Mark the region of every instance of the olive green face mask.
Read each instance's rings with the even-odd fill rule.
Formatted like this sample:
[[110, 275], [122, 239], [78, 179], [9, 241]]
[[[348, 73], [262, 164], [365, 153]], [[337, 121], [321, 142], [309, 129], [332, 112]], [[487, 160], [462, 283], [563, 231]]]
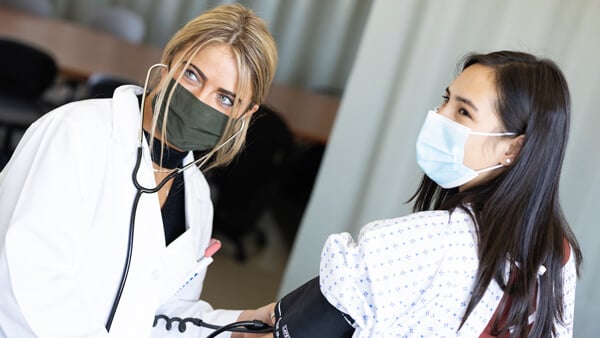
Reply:
[[[159, 113], [157, 123], [158, 127], [162, 132], [164, 111], [164, 106], [167, 101], [167, 97], [175, 84], [175, 89], [168, 108], [168, 112], [166, 130], [167, 141], [174, 146], [182, 150], [189, 151], [204, 151], [212, 148], [217, 144], [223, 133], [229, 118], [228, 116], [204, 103], [185, 88], [172, 79], [168, 86], [163, 104], [158, 109]], [[153, 106], [155, 106], [157, 95], [153, 100]]]

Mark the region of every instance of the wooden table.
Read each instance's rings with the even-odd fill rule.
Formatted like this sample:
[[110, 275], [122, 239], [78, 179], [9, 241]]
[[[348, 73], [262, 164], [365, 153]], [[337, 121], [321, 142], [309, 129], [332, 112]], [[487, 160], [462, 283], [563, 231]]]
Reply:
[[[149, 66], [160, 61], [161, 49], [154, 46], [132, 43], [82, 25], [59, 19], [35, 16], [24, 12], [0, 6], [0, 37], [7, 37], [25, 41], [46, 51], [56, 59], [61, 76], [84, 82], [91, 74], [98, 72], [108, 74], [142, 83]], [[281, 115], [296, 137], [324, 144], [327, 142], [341, 100], [335, 96], [320, 94], [303, 89], [274, 83], [268, 96], [266, 104]]]
[[340, 102], [340, 98], [336, 96], [312, 92], [301, 88], [282, 85], [277, 83], [272, 85], [266, 101], [266, 104], [278, 113], [283, 119], [296, 137], [323, 144], [326, 144], [333, 126]]
[[56, 59], [61, 75], [77, 80], [86, 80], [91, 73], [99, 72], [109, 74], [141, 82], [144, 78], [149, 66], [160, 61], [161, 51], [158, 47], [132, 43], [82, 25], [58, 19], [38, 16], [6, 7], [0, 7], [0, 36], [26, 41], [33, 45], [46, 51]]

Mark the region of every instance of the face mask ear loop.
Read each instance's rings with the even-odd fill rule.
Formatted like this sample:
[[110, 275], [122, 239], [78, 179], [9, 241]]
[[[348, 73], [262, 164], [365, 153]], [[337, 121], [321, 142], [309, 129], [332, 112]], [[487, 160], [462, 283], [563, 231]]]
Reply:
[[473, 135], [486, 136], [512, 136], [517, 135], [516, 133], [512, 132], [484, 132], [470, 131], [469, 133]]
[[486, 168], [475, 171], [478, 174], [485, 172], [494, 170], [505, 166], [502, 164], [498, 164], [487, 168]]
[[245, 123], [242, 117], [239, 117], [236, 121], [241, 122], [241, 126], [239, 130], [228, 139], [217, 146], [212, 150], [205, 155], [201, 157], [197, 160], [191, 162], [187, 164], [178, 170], [178, 172], [181, 172], [195, 164], [201, 169], [205, 164], [211, 157], [217, 151], [236, 138], [244, 129]]
[[[475, 132], [471, 131], [470, 134], [484, 136], [512, 136], [517, 135], [516, 133], [512, 132], [496, 133], [480, 132]], [[504, 167], [504, 165], [502, 164], [498, 164], [493, 166], [475, 171], [478, 174], [489, 171]], [[509, 159], [507, 159], [507, 163], [511, 163]]]
[[154, 68], [161, 67], [167, 68], [166, 64], [162, 64], [158, 63], [153, 65], [148, 69], [145, 80], [143, 90], [140, 109], [141, 113], [141, 122], [138, 137], [140, 143], [140, 147], [143, 141], [142, 137], [143, 133], [144, 114], [145, 102], [145, 98], [146, 100], [149, 78], [151, 73]]

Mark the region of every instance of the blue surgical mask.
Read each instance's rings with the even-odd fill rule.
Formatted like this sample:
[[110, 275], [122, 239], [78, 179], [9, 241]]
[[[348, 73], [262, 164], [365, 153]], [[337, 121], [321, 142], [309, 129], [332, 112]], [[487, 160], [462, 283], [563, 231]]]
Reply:
[[448, 189], [460, 186], [470, 181], [476, 177], [481, 173], [499, 168], [504, 165], [500, 164], [496, 165], [476, 171], [468, 167], [463, 164], [465, 145], [469, 135], [498, 136], [515, 135], [515, 133], [498, 133], [476, 132], [471, 131], [468, 127], [462, 125], [437, 113], [437, 111], [429, 111], [418, 137], [416, 146], [417, 162], [427, 176], [443, 188]]

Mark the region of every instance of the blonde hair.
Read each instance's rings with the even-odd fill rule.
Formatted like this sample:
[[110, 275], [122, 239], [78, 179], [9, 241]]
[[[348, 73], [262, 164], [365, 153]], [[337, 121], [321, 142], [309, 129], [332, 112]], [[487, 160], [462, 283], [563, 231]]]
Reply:
[[[250, 93], [250, 104], [243, 104], [236, 99], [233, 106], [233, 111], [224, 132], [218, 145], [231, 138], [239, 131], [235, 139], [221, 147], [216, 147], [208, 154], [213, 157], [208, 168], [225, 165], [231, 161], [243, 146], [250, 120], [250, 115], [245, 113], [255, 105], [261, 105], [265, 101], [277, 67], [277, 48], [274, 40], [267, 27], [266, 23], [249, 9], [239, 4], [226, 4], [214, 8], [203, 13], [190, 21], [172, 36], [163, 51], [161, 62], [169, 67], [168, 74], [153, 79], [153, 83], [158, 85], [160, 90], [154, 107], [161, 107], [166, 95], [167, 103], [172, 93], [166, 93], [168, 83], [173, 77], [182, 75], [176, 73], [183, 63], [190, 60], [205, 47], [216, 44], [222, 44], [230, 47], [237, 61], [238, 71], [238, 80], [237, 97], [244, 98]], [[164, 131], [168, 112], [165, 110], [162, 135], [166, 135]], [[240, 132], [240, 123], [239, 119], [244, 119], [243, 127]], [[154, 115], [153, 126], [155, 126], [158, 113]]]

